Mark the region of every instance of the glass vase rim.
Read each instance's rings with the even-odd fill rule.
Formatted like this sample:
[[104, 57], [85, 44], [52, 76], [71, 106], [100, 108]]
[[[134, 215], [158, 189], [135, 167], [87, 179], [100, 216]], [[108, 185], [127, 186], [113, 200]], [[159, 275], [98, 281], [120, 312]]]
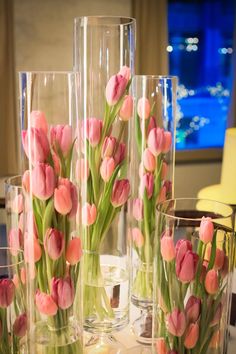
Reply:
[[215, 204], [221, 206], [222, 206], [228, 209], [228, 211], [227, 215], [220, 215], [212, 219], [213, 222], [219, 220], [225, 220], [231, 217], [233, 217], [234, 213], [233, 209], [230, 205], [216, 200], [203, 198], [187, 198], [181, 197], [183, 198], [174, 198], [166, 200], [158, 204], [156, 208], [158, 213], [176, 220], [180, 220], [199, 221], [199, 223], [202, 219], [202, 217], [190, 218], [192, 217], [177, 216], [173, 215], [168, 212], [165, 212], [161, 211], [161, 207], [166, 204], [173, 202], [177, 202], [186, 201], [190, 202], [191, 201], [198, 203], [196, 202], [205, 202]]
[[12, 263], [8, 263], [4, 265], [1, 265], [0, 263], [0, 269], [8, 268], [12, 268], [24, 263], [23, 252], [23, 250], [10, 247], [0, 247], [0, 254], [2, 250], [3, 251], [10, 252], [12, 250], [17, 251], [17, 255], [18, 254], [20, 253], [22, 256], [22, 260]]
[[166, 79], [176, 81], [178, 80], [178, 76], [176, 75], [163, 75], [147, 74], [135, 74], [134, 76], [133, 74], [132, 81], [135, 79], [146, 79], [151, 80]]
[[74, 23], [76, 24], [83, 19], [87, 18], [88, 19], [92, 20], [97, 19], [101, 20], [104, 19], [123, 19], [127, 21], [128, 22], [118, 24], [117, 22], [116, 24], [110, 23], [99, 23], [97, 24], [89, 23], [90, 26], [111, 26], [126, 26], [134, 24], [136, 21], [136, 19], [134, 17], [128, 16], [104, 15], [90, 15], [88, 16], [79, 16], [74, 18]]
[[68, 75], [75, 74], [78, 72], [74, 70], [42, 70], [35, 70], [29, 71], [31, 70], [20, 70], [19, 72], [18, 70], [18, 75], [27, 74], [27, 75], [32, 74], [39, 74], [56, 75], [54, 74], [61, 75]]
[[19, 174], [17, 175], [7, 177], [4, 181], [4, 183], [6, 187], [9, 186], [17, 188], [22, 189], [22, 185], [17, 185], [10, 182], [13, 180], [17, 180], [18, 178], [21, 179], [21, 183], [22, 181], [22, 179], [23, 175]]

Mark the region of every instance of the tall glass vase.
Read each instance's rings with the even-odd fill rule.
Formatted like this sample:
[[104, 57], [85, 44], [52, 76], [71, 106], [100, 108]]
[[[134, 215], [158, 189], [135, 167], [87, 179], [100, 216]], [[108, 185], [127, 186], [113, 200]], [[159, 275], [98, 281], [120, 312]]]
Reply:
[[29, 291], [28, 297], [30, 317], [30, 335], [32, 352], [47, 354], [71, 353], [82, 353], [82, 321], [80, 267], [80, 260], [82, 253], [81, 242], [76, 225], [76, 217], [78, 206], [78, 198], [77, 183], [74, 166], [75, 151], [78, 144], [74, 127], [76, 112], [76, 99], [75, 94], [76, 76], [69, 72], [29, 72], [20, 74], [20, 113], [22, 125], [22, 158], [24, 166], [22, 182], [27, 213], [25, 218], [24, 243], [24, 256], [28, 271], [27, 276]]
[[129, 94], [129, 89], [134, 67], [135, 23], [134, 19], [114, 17], [84, 17], [75, 19], [74, 58], [74, 65], [79, 74], [79, 84], [78, 99], [79, 115], [78, 126], [81, 136], [80, 160], [82, 187], [81, 219], [84, 254], [83, 261], [84, 299], [84, 327], [86, 331], [100, 336], [123, 328], [128, 324], [129, 301], [129, 254], [127, 244], [126, 204], [130, 191], [130, 183], [127, 178], [128, 122], [132, 114], [132, 98]]
[[132, 318], [132, 328], [137, 341], [146, 344], [151, 343], [152, 335], [153, 278], [154, 245], [156, 226], [155, 210], [158, 203], [173, 196], [174, 184], [173, 186], [175, 157], [176, 91], [177, 79], [173, 77], [151, 76], [134, 76], [131, 87], [131, 91], [134, 101], [133, 117], [130, 123], [131, 127], [129, 173], [131, 184], [131, 197], [129, 206], [130, 239], [132, 247], [132, 282], [131, 286]]
[[233, 230], [233, 211], [230, 206], [214, 201], [195, 199], [172, 199], [158, 205], [155, 252], [154, 273], [154, 319], [153, 324], [154, 352], [158, 354], [168, 351], [179, 354], [222, 354], [227, 352], [227, 345], [229, 338], [228, 328], [231, 297], [231, 284], [234, 265], [235, 241]]

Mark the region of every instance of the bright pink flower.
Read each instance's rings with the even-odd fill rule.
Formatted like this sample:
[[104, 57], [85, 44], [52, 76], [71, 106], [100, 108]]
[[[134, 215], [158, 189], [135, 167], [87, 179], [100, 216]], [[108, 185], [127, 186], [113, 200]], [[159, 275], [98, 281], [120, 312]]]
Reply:
[[216, 325], [220, 322], [222, 315], [223, 310], [223, 306], [221, 302], [220, 302], [217, 307], [212, 321], [211, 320], [210, 326], [212, 327]]
[[172, 137], [171, 132], [167, 131], [164, 131], [164, 142], [163, 151], [161, 152], [166, 153], [168, 153], [171, 147], [172, 143]]
[[157, 338], [156, 343], [156, 353], [159, 354], [167, 354], [168, 352], [168, 350], [166, 342], [164, 338], [160, 337], [161, 338]]
[[118, 75], [113, 75], [109, 80], [107, 84], [105, 94], [106, 94], [106, 98], [108, 105], [112, 106], [116, 104], [121, 98], [124, 95], [126, 87], [128, 82], [126, 78], [124, 76], [117, 74]]
[[60, 177], [58, 183], [58, 189], [61, 185], [62, 186], [66, 187], [68, 192], [69, 192], [72, 204], [72, 207], [70, 211], [69, 216], [71, 218], [75, 216], [77, 211], [78, 205], [78, 198], [77, 189], [75, 185], [67, 178], [64, 178]]
[[213, 295], [216, 294], [219, 288], [219, 284], [217, 272], [213, 269], [212, 269], [208, 271], [205, 278], [205, 288], [208, 293], [209, 294]]
[[80, 260], [82, 256], [83, 252], [82, 251], [81, 240], [79, 237], [75, 237], [69, 241], [66, 251], [66, 260], [72, 265], [73, 265], [77, 264]]
[[90, 173], [89, 166], [87, 159], [86, 159], [80, 158], [82, 159], [77, 160], [76, 165], [76, 177], [79, 182], [80, 180], [86, 182], [88, 178]]
[[142, 177], [140, 184], [140, 190], [139, 188], [140, 197], [143, 197], [144, 193], [145, 189], [146, 191], [148, 200], [149, 199], [152, 197], [154, 186], [154, 177], [152, 173], [145, 173]]
[[100, 141], [101, 137], [103, 123], [101, 122], [103, 121], [96, 118], [89, 118], [86, 123], [86, 136], [89, 142], [92, 147], [96, 147]]
[[176, 273], [178, 277], [181, 282], [186, 283], [190, 282], [194, 279], [196, 272], [198, 261], [199, 256], [191, 251], [192, 247], [191, 242], [187, 240], [179, 240], [176, 245]]
[[22, 232], [20, 228], [12, 228], [9, 232], [8, 236], [8, 240], [9, 246], [11, 250], [10, 250], [12, 255], [15, 256], [17, 255], [19, 250], [23, 248], [24, 240], [23, 241], [23, 236]]
[[184, 342], [184, 346], [188, 349], [191, 349], [195, 347], [199, 337], [199, 325], [196, 323], [191, 323], [187, 329], [185, 336]]
[[212, 242], [214, 231], [214, 227], [213, 223], [209, 217], [202, 217], [201, 224], [200, 222], [199, 236], [200, 240], [205, 243]]
[[20, 315], [15, 319], [15, 321], [13, 325], [13, 333], [18, 337], [24, 337], [26, 333], [27, 329], [27, 316], [25, 313]]
[[161, 174], [161, 179], [164, 180], [166, 179], [168, 170], [168, 164], [164, 161], [163, 160]]
[[146, 148], [143, 153], [143, 164], [146, 170], [150, 172], [153, 172], [156, 168], [156, 159], [155, 157], [152, 153], [148, 148]]
[[36, 291], [35, 299], [36, 305], [40, 313], [50, 316], [55, 316], [57, 312], [58, 308], [57, 304], [56, 304], [51, 295], [41, 292], [39, 290]]
[[32, 163], [34, 164], [37, 162], [44, 162], [47, 160], [50, 150], [49, 143], [46, 135], [43, 131], [43, 130], [35, 128], [31, 128], [28, 130], [23, 130], [22, 133], [22, 142], [24, 150], [28, 158], [31, 159]]
[[119, 116], [122, 121], [127, 121], [132, 117], [133, 111], [133, 97], [129, 95], [126, 95], [125, 97], [122, 105], [119, 112]]
[[168, 330], [171, 334], [175, 336], [180, 337], [184, 334], [186, 327], [186, 320], [184, 312], [183, 312], [176, 308], [168, 316], [167, 314]]
[[181, 239], [177, 241], [176, 246], [176, 256], [178, 253], [178, 255], [181, 259], [187, 251], [192, 251], [192, 245], [190, 241], [189, 240]]
[[137, 227], [132, 229], [132, 237], [133, 241], [136, 246], [136, 247], [141, 248], [144, 244], [144, 237], [142, 233], [139, 228], [138, 229]]
[[52, 278], [51, 285], [51, 294], [52, 298], [58, 306], [60, 308], [64, 310], [69, 308], [73, 303], [74, 297], [74, 287], [71, 279], [69, 276], [64, 279], [60, 278]]
[[34, 195], [38, 198], [42, 200], [46, 200], [50, 198], [53, 194], [55, 185], [55, 177], [53, 169], [49, 164], [39, 163], [37, 163], [34, 168], [32, 172], [32, 191]]
[[93, 225], [96, 220], [97, 214], [97, 210], [95, 204], [93, 204], [85, 203], [85, 204], [82, 209], [82, 221], [83, 225], [88, 226]]
[[125, 143], [123, 143], [121, 142], [118, 146], [115, 152], [114, 157], [115, 164], [116, 166], [122, 162], [124, 160], [126, 151], [126, 147]]
[[138, 114], [141, 119], [148, 119], [150, 115], [151, 108], [150, 103], [148, 99], [144, 97], [141, 97], [138, 101], [137, 108], [137, 112]]
[[192, 295], [193, 296], [190, 296], [186, 304], [185, 310], [186, 314], [187, 321], [190, 322], [196, 322], [198, 319], [200, 315], [201, 306], [201, 302], [200, 298], [198, 298]]
[[26, 170], [23, 175], [22, 178], [22, 185], [25, 191], [28, 193], [30, 192], [30, 171], [28, 170]]
[[33, 236], [34, 237], [29, 237], [27, 233], [25, 233], [24, 236], [25, 236], [24, 245], [24, 256], [25, 262], [30, 263], [39, 261], [42, 255], [42, 251], [41, 247], [37, 238]]
[[163, 152], [165, 141], [164, 131], [162, 128], [156, 127], [158, 128], [153, 128], [150, 132], [148, 136], [148, 146], [154, 156], [158, 156], [159, 154]]
[[128, 82], [130, 80], [131, 76], [131, 71], [129, 67], [125, 66], [123, 66], [118, 73], [118, 75], [122, 75], [127, 81]]
[[31, 112], [30, 117], [31, 127], [35, 128], [40, 129], [47, 135], [48, 131], [48, 126], [45, 114], [44, 112], [35, 110]]
[[0, 279], [0, 308], [5, 308], [9, 306], [12, 302], [15, 295], [15, 286], [12, 280], [5, 278], [7, 279]]
[[53, 260], [57, 260], [62, 254], [64, 250], [65, 244], [65, 239], [63, 233], [58, 230], [53, 228], [48, 228], [50, 229], [47, 229], [44, 240], [44, 248], [49, 257]]
[[19, 195], [16, 195], [12, 202], [11, 208], [13, 213], [19, 214], [23, 211], [24, 207], [24, 203], [23, 196], [22, 194], [17, 194]]
[[111, 199], [111, 203], [115, 208], [118, 207], [119, 207], [126, 203], [127, 200], [129, 196], [130, 190], [130, 184], [128, 180], [129, 179], [120, 179], [122, 180], [117, 180], [114, 182]]
[[134, 218], [138, 221], [141, 221], [143, 218], [143, 203], [142, 199], [138, 198], [137, 198], [133, 200], [133, 214]]
[[108, 157], [112, 157], [116, 147], [116, 138], [111, 136], [106, 136], [104, 140], [104, 142], [102, 148], [102, 158]]
[[69, 213], [71, 211], [72, 207], [72, 202], [70, 190], [64, 185], [59, 185], [58, 188], [55, 188], [54, 193], [54, 206], [57, 212], [63, 215], [65, 215]]
[[110, 179], [115, 169], [115, 162], [113, 158], [111, 157], [105, 157], [101, 164], [100, 168], [100, 172], [102, 179], [106, 182], [108, 182]]
[[148, 126], [147, 129], [147, 138], [149, 134], [152, 129], [157, 127], [156, 124], [156, 120], [154, 116], [151, 116], [149, 120]]
[[175, 249], [174, 242], [172, 237], [165, 236], [161, 238], [161, 254], [163, 259], [168, 262], [172, 261], [175, 257]]
[[67, 125], [56, 125], [51, 127], [50, 132], [50, 140], [51, 144], [56, 152], [58, 151], [58, 147], [60, 149], [63, 155], [63, 156], [67, 156], [68, 153], [72, 145], [72, 130], [71, 126]]

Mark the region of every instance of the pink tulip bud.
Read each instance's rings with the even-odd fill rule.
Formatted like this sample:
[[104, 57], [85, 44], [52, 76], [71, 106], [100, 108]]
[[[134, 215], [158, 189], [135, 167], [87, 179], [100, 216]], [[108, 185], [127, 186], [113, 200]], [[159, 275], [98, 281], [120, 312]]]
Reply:
[[53, 194], [54, 189], [55, 185], [55, 177], [53, 169], [49, 164], [39, 163], [37, 163], [34, 168], [32, 172], [32, 191], [34, 195], [38, 198], [42, 200], [46, 200], [52, 196]]
[[70, 211], [69, 216], [71, 218], [75, 216], [77, 211], [78, 205], [78, 198], [77, 189], [75, 185], [67, 178], [64, 178], [60, 177], [58, 183], [58, 189], [61, 185], [62, 186], [66, 187], [67, 191], [69, 192], [72, 204], [72, 207]]
[[207, 292], [207, 293], [212, 295], [216, 294], [219, 288], [219, 284], [217, 272], [213, 269], [212, 269], [208, 271], [205, 278], [205, 288]]
[[134, 218], [138, 221], [141, 221], [143, 218], [143, 203], [142, 199], [138, 198], [137, 198], [133, 200], [133, 214]]
[[107, 84], [105, 93], [106, 95], [106, 99], [109, 106], [112, 106], [116, 104], [121, 98], [124, 95], [126, 87], [128, 82], [126, 78], [124, 76], [117, 74], [118, 75], [113, 75], [109, 80]]
[[148, 126], [147, 129], [147, 138], [149, 134], [152, 129], [157, 127], [156, 124], [156, 120], [154, 116], [151, 116], [149, 120]]
[[[22, 133], [22, 142], [24, 150], [28, 158], [31, 159], [32, 163], [34, 164], [37, 162], [44, 162], [47, 160], [50, 150], [49, 143], [46, 135], [43, 131], [43, 130], [35, 128], [31, 128], [28, 130], [23, 130]], [[30, 152], [29, 150], [30, 147]]]
[[116, 166], [122, 162], [124, 160], [126, 151], [126, 147], [125, 143], [123, 143], [121, 142], [118, 146], [115, 152], [114, 157], [115, 164]]
[[82, 224], [86, 226], [89, 226], [93, 224], [96, 220], [97, 214], [97, 210], [95, 204], [93, 204], [85, 203], [85, 204], [82, 209]]
[[127, 81], [128, 82], [130, 80], [131, 76], [131, 71], [129, 67], [125, 66], [123, 66], [118, 73], [118, 75], [122, 75]]
[[222, 315], [223, 310], [223, 306], [221, 302], [220, 302], [217, 307], [213, 318], [210, 324], [211, 328], [212, 327], [216, 325], [220, 322]]
[[10, 251], [13, 256], [17, 256], [18, 253], [20, 249], [24, 248], [23, 247], [24, 242], [23, 237], [22, 231], [18, 228], [19, 229], [13, 228], [9, 231], [8, 237], [8, 241], [10, 249]]
[[161, 238], [161, 254], [163, 259], [167, 262], [171, 262], [175, 257], [175, 248], [173, 239], [174, 238], [165, 236]]
[[161, 179], [164, 180], [166, 179], [168, 170], [168, 164], [164, 161], [163, 160], [161, 174]]
[[68, 187], [64, 185], [59, 185], [58, 188], [55, 188], [54, 193], [54, 206], [57, 212], [63, 215], [65, 215], [69, 213], [71, 211], [72, 207], [72, 202], [71, 195], [70, 191]]
[[199, 258], [197, 254], [193, 253], [190, 249], [192, 249], [192, 246], [190, 241], [184, 240], [179, 240], [176, 245], [176, 272], [177, 276], [181, 282], [186, 283], [191, 282], [194, 278], [196, 273], [198, 261]]
[[159, 354], [167, 354], [168, 352], [168, 350], [166, 342], [164, 338], [157, 338], [156, 343], [156, 353]]
[[36, 291], [35, 299], [36, 305], [38, 309], [38, 311], [42, 314], [50, 316], [55, 316], [57, 312], [58, 308], [58, 307], [56, 303], [53, 299], [51, 295], [41, 292], [38, 290]]
[[28, 193], [30, 192], [30, 171], [28, 170], [26, 170], [23, 175], [22, 178], [22, 185], [25, 191]]
[[82, 251], [81, 240], [79, 237], [75, 237], [69, 241], [66, 252], [66, 260], [71, 264], [69, 265], [74, 265], [78, 263], [79, 262], [81, 258], [83, 253]]
[[120, 179], [122, 180], [117, 180], [114, 182], [111, 199], [111, 204], [116, 208], [121, 206], [126, 203], [127, 200], [129, 196], [130, 190], [130, 184], [128, 180], [129, 179]]
[[156, 159], [155, 157], [149, 149], [148, 148], [144, 150], [143, 155], [143, 164], [146, 170], [150, 172], [153, 172], [156, 168]]
[[48, 132], [48, 126], [45, 114], [44, 112], [35, 110], [31, 112], [30, 117], [31, 127], [39, 129], [41, 129], [44, 133], [46, 136]]
[[51, 285], [51, 294], [52, 298], [54, 301], [58, 306], [60, 308], [64, 310], [69, 308], [73, 303], [74, 297], [74, 287], [71, 279], [69, 276], [64, 279], [60, 278], [52, 278]]
[[148, 136], [148, 146], [154, 156], [158, 156], [162, 151], [163, 153], [164, 145], [164, 141], [165, 143], [164, 136], [164, 130], [158, 127], [151, 130]]
[[198, 298], [192, 295], [193, 296], [190, 296], [186, 304], [185, 310], [186, 314], [187, 321], [190, 322], [196, 322], [198, 319], [200, 315], [201, 306], [201, 302], [200, 298]]
[[15, 286], [12, 280], [6, 278], [4, 279], [0, 279], [0, 308], [7, 308], [12, 302], [14, 298], [15, 294]]
[[81, 181], [86, 182], [88, 180], [90, 172], [89, 167], [88, 161], [86, 159], [80, 158], [82, 159], [77, 160], [76, 165], [76, 175], [77, 181]]
[[111, 136], [106, 136], [104, 140], [104, 142], [102, 148], [102, 158], [108, 157], [112, 157], [116, 147], [116, 138]]
[[11, 208], [13, 213], [19, 214], [23, 212], [24, 207], [24, 203], [23, 196], [22, 194], [17, 194], [19, 195], [16, 195], [12, 202], [12, 204]]
[[18, 337], [24, 337], [26, 333], [27, 329], [27, 316], [25, 313], [20, 315], [15, 319], [15, 321], [13, 325], [13, 333]]
[[64, 250], [65, 244], [65, 239], [63, 233], [56, 229], [50, 228], [48, 229], [47, 229], [44, 240], [44, 248], [48, 255], [52, 260], [57, 260], [62, 254]]
[[176, 308], [176, 309], [172, 310], [174, 311], [168, 315], [167, 314], [168, 332], [175, 336], [180, 337], [184, 334], [186, 327], [186, 321], [184, 312], [183, 312]]
[[51, 144], [56, 152], [57, 152], [59, 148], [63, 154], [63, 156], [67, 156], [68, 153], [72, 145], [72, 130], [71, 126], [67, 125], [55, 125], [57, 126], [52, 126], [50, 130], [50, 140]]
[[103, 121], [96, 118], [89, 118], [86, 123], [86, 136], [89, 142], [92, 147], [96, 147], [100, 141], [101, 137], [103, 123], [101, 122]]
[[138, 101], [137, 108], [137, 112], [138, 114], [141, 119], [148, 119], [150, 115], [151, 108], [150, 103], [148, 99], [144, 97], [141, 97]]
[[199, 236], [200, 240], [204, 243], [212, 242], [214, 231], [214, 227], [213, 223], [209, 217], [202, 217], [202, 219], [200, 225], [199, 232]]
[[184, 346], [188, 349], [191, 349], [195, 347], [199, 337], [199, 325], [196, 323], [191, 323], [187, 329], [185, 336], [184, 342]]
[[36, 237], [29, 237], [27, 233], [25, 233], [24, 250], [24, 256], [25, 262], [29, 263], [33, 263], [38, 262], [41, 258], [42, 254], [42, 250], [38, 240]]
[[164, 134], [164, 142], [163, 151], [161, 152], [166, 153], [168, 153], [171, 147], [172, 143], [172, 137], [171, 132], [167, 131], [165, 131]]
[[113, 158], [111, 157], [105, 157], [101, 164], [100, 169], [101, 176], [104, 181], [107, 182], [109, 181], [115, 169], [115, 162]]
[[129, 95], [126, 95], [124, 99], [123, 103], [119, 112], [119, 116], [122, 121], [127, 121], [132, 117], [133, 111], [133, 97]]
[[154, 177], [152, 173], [145, 173], [142, 178], [140, 184], [139, 193], [141, 198], [142, 196], [143, 198], [144, 192], [146, 189], [147, 196], [149, 200], [152, 196], [154, 187]]
[[176, 246], [176, 256], [178, 253], [178, 255], [181, 259], [187, 251], [192, 251], [192, 245], [190, 241], [189, 240], [181, 239], [177, 241]]
[[144, 244], [144, 237], [139, 228], [138, 229], [137, 227], [132, 229], [132, 238], [134, 243], [136, 247], [141, 248]]

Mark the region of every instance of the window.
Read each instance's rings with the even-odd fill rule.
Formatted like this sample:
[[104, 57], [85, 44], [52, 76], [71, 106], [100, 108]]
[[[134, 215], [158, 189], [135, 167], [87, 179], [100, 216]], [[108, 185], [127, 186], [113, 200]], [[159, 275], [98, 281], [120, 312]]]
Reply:
[[170, 74], [179, 76], [178, 103], [177, 144], [177, 150], [184, 150], [214, 148], [219, 148], [223, 146], [226, 123], [230, 99], [230, 91], [232, 83], [232, 64], [234, 17], [234, 0], [217, 0], [211, 1], [181, 0], [179, 1], [169, 0], [168, 10], [169, 44], [167, 48], [169, 55]]

